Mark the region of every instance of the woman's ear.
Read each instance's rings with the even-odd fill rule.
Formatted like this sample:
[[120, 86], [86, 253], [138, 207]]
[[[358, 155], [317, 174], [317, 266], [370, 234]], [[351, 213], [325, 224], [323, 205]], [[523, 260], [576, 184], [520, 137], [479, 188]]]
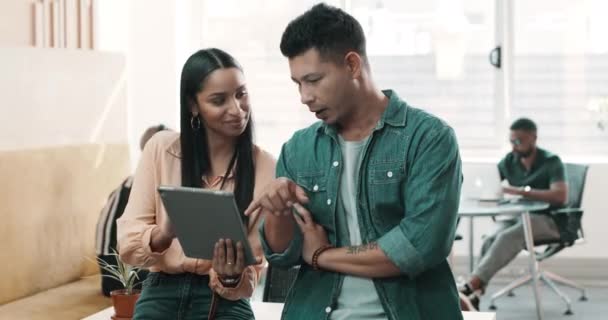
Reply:
[[194, 116], [198, 116], [199, 112], [199, 110], [198, 105], [196, 101], [190, 98], [188, 98], [187, 103], [192, 115]]

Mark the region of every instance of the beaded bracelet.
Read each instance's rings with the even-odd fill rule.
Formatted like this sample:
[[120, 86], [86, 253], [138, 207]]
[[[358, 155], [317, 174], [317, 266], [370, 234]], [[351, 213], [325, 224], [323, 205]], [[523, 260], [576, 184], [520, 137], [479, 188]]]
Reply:
[[318, 258], [320, 255], [322, 253], [327, 250], [335, 247], [335, 246], [328, 244], [320, 247], [313, 253], [312, 260], [312, 264], [313, 270], [319, 270], [318, 259]]

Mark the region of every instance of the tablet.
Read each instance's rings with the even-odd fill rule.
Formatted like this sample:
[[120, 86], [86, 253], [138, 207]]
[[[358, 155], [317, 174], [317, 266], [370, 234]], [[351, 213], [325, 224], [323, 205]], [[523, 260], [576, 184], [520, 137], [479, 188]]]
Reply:
[[256, 263], [247, 237], [247, 233], [233, 195], [231, 192], [195, 188], [171, 186], [160, 186], [158, 190], [177, 237], [187, 257], [211, 260], [213, 256], [215, 243], [221, 238], [226, 239], [231, 239], [236, 246], [236, 241], [242, 241], [245, 257], [245, 265], [252, 265]]

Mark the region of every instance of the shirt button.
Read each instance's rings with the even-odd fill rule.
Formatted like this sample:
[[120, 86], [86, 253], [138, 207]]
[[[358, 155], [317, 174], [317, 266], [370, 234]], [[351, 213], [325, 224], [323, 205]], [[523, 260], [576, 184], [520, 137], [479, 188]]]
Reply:
[[339, 163], [338, 161], [334, 161], [333, 164], [334, 167], [336, 167], [340, 164]]
[[325, 308], [325, 312], [328, 313], [330, 313], [332, 311], [331, 306], [330, 308], [329, 306]]
[[387, 175], [389, 178], [393, 177], [393, 172], [392, 171], [388, 171], [387, 174]]
[[318, 185], [314, 185], [313, 190], [313, 191], [317, 192], [315, 191], [318, 191], [319, 187]]
[[332, 201], [331, 199], [328, 199], [327, 202], [328, 205], [331, 205]]

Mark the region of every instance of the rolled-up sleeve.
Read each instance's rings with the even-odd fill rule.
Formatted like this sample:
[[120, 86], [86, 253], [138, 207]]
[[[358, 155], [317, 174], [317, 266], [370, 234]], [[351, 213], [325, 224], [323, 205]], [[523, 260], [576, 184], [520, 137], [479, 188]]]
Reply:
[[[264, 231], [265, 226], [265, 222], [263, 219], [259, 226], [260, 239], [265, 256], [269, 263], [275, 266], [287, 268], [292, 266], [302, 264], [301, 255], [303, 243], [303, 240], [301, 232], [299, 228], [294, 228], [294, 237], [285, 251], [280, 253], [274, 252], [272, 251], [267, 242]], [[276, 167], [276, 177], [285, 177], [293, 181], [292, 175], [288, 167], [288, 163], [287, 144], [284, 144]]]
[[456, 138], [452, 129], [448, 126], [443, 126], [429, 130], [416, 148], [417, 152], [412, 158], [404, 194], [406, 206], [406, 213], [401, 222], [378, 240], [379, 246], [387, 256], [403, 273], [413, 277], [444, 261], [449, 254], [454, 240], [462, 179], [461, 164]]
[[155, 197], [157, 182], [156, 184], [155, 156], [158, 145], [157, 140], [152, 138], [146, 145], [142, 153], [134, 178], [129, 200], [122, 217], [117, 220], [117, 241], [120, 258], [127, 263], [135, 266], [148, 267], [155, 264], [158, 260], [166, 252], [152, 252], [150, 245], [151, 235], [154, 228], [157, 228], [156, 214], [157, 210], [156, 206]]
[[561, 182], [564, 182], [566, 177], [565, 168], [563, 163], [559, 157], [555, 156], [550, 162], [548, 172], [549, 170], [549, 180], [550, 184]]
[[273, 252], [267, 243], [264, 234], [264, 222], [261, 222], [259, 229], [261, 242], [265, 257], [269, 263], [275, 266], [286, 268], [301, 264], [301, 256], [303, 241], [302, 235], [298, 227], [295, 229], [294, 236], [288, 247], [284, 252], [280, 253]]

